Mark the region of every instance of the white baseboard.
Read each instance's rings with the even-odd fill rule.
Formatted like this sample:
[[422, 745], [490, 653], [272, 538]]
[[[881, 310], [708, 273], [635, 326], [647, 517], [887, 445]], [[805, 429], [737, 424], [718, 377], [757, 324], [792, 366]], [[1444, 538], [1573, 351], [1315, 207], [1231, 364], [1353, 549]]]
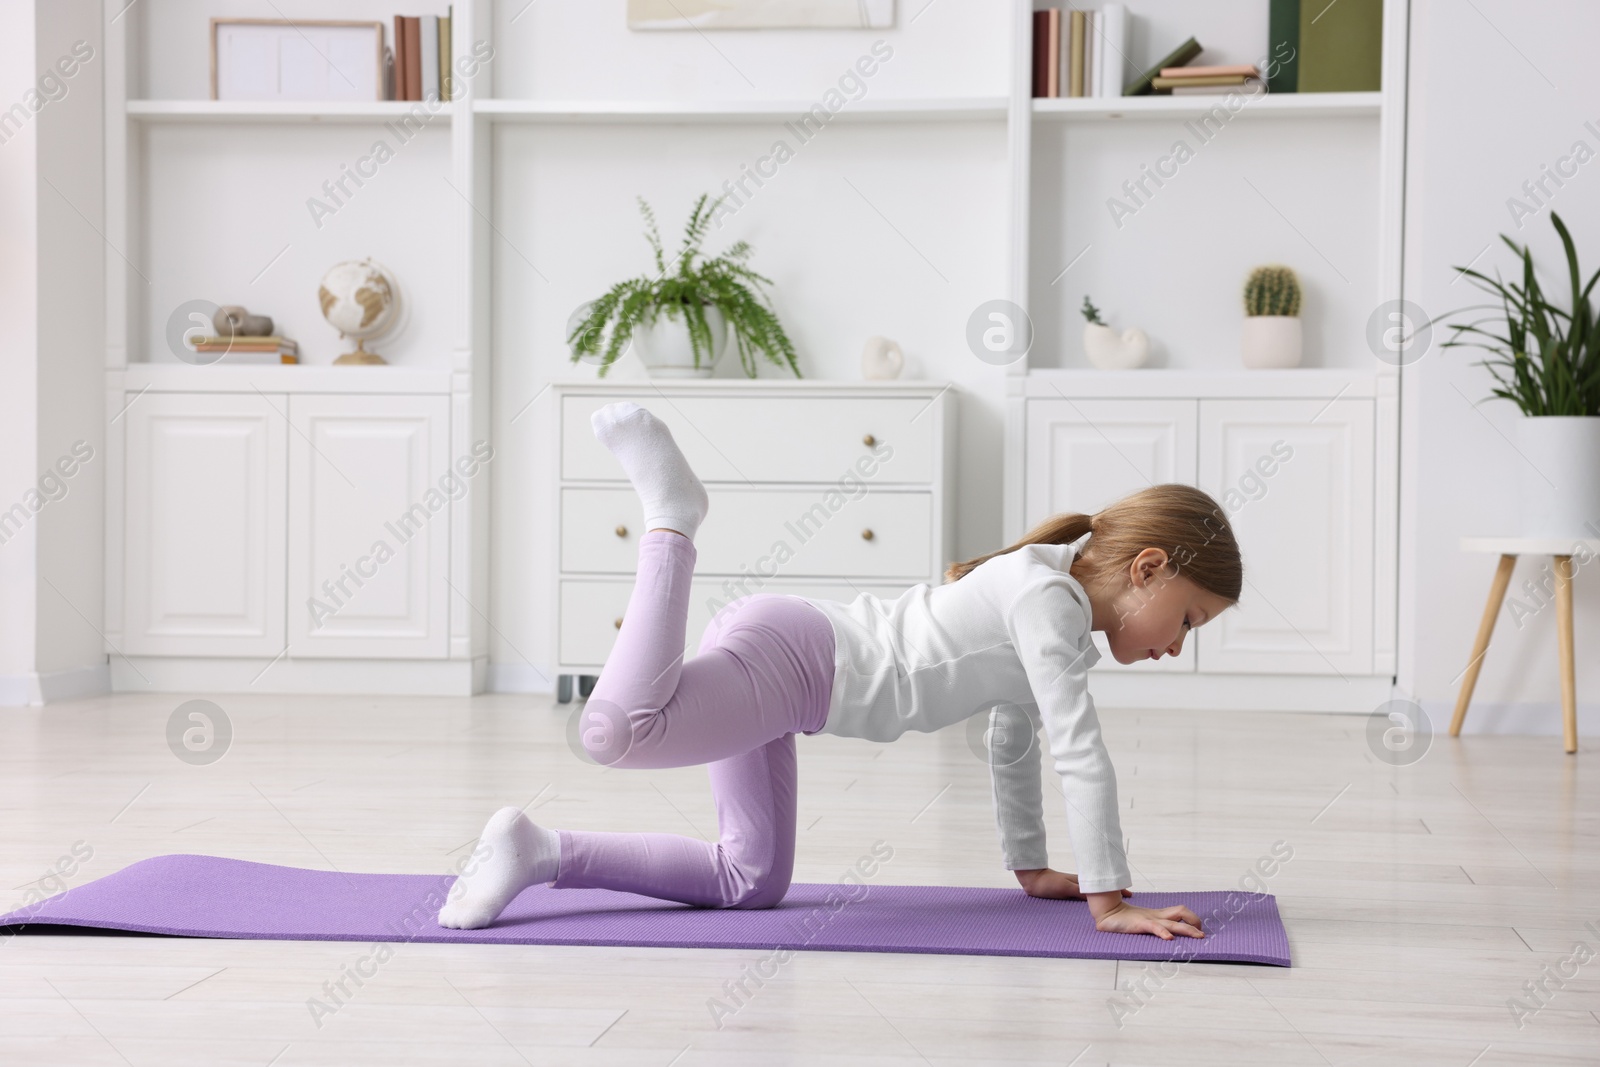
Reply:
[[111, 689], [118, 692], [339, 694], [469, 696], [484, 691], [487, 657], [470, 660], [426, 659], [272, 659], [245, 657], [170, 657], [138, 656], [114, 658], [111, 663]]
[[487, 692], [499, 693], [555, 694], [557, 678], [552, 669], [539, 670], [525, 662], [510, 663], [489, 663], [486, 679]]
[[0, 707], [33, 706], [100, 695], [111, 692], [111, 672], [108, 663], [78, 667], [42, 674], [36, 672], [18, 675], [0, 676]]
[[1090, 673], [1089, 687], [1096, 706], [1109, 709], [1153, 708], [1202, 711], [1227, 710], [1369, 714], [1393, 697], [1393, 678], [1386, 676], [1290, 675], [1113, 673]]
[[[1462, 729], [1462, 734], [1514, 734], [1540, 736], [1560, 736], [1563, 731], [1561, 705], [1559, 701], [1528, 702], [1483, 702], [1474, 700], [1469, 707]], [[1437, 734], [1447, 734], [1454, 712], [1455, 699], [1419, 701]], [[1576, 707], [1579, 739], [1600, 737], [1600, 703], [1585, 703], [1580, 701]]]

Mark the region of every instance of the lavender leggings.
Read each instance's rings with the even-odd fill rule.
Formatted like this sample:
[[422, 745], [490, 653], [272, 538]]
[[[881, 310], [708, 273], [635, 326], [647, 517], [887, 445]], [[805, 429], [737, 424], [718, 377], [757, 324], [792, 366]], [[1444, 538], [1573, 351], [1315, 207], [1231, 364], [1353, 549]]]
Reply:
[[707, 763], [721, 837], [716, 843], [674, 834], [560, 830], [560, 871], [553, 888], [588, 887], [622, 890], [696, 905], [730, 908], [769, 908], [783, 899], [793, 876], [798, 771], [794, 733], [815, 734], [825, 723], [832, 690], [835, 639], [828, 618], [801, 598], [779, 594], [755, 594], [736, 600], [710, 621], [694, 659], [683, 661], [691, 578], [698, 551], [692, 541], [676, 533], [653, 529], [640, 537], [636, 583], [616, 643], [581, 713], [583, 744], [599, 763], [623, 768], [660, 768]]

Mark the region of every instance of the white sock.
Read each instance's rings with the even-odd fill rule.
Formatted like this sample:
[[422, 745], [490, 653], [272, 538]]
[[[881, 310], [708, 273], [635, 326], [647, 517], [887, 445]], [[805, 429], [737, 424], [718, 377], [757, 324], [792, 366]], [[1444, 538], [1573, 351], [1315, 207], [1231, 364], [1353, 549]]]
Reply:
[[597, 438], [616, 456], [644, 505], [646, 531], [664, 527], [693, 538], [709, 507], [705, 488], [690, 467], [667, 426], [648, 410], [628, 401], [619, 401], [595, 410], [590, 420]]
[[479, 848], [489, 845], [489, 855], [468, 872], [461, 875], [450, 891], [450, 899], [438, 914], [439, 926], [461, 929], [476, 929], [489, 925], [523, 889], [533, 885], [553, 881], [559, 873], [560, 846], [557, 831], [534, 824], [519, 808], [507, 806], [497, 811], [488, 821], [482, 834]]

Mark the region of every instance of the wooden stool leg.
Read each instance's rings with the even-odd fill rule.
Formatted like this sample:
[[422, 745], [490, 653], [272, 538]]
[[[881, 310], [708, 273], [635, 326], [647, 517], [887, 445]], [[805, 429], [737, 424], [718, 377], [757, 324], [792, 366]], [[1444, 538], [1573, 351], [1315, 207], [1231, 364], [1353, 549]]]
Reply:
[[1576, 753], [1577, 744], [1572, 577], [1574, 573], [1570, 555], [1557, 555], [1553, 557], [1556, 584], [1555, 586], [1563, 715], [1564, 748], [1567, 753]]
[[1477, 634], [1470, 662], [1460, 690], [1449, 733], [1452, 737], [1459, 735], [1479, 672], [1483, 657], [1486, 652], [1505, 593], [1510, 581], [1516, 558], [1516, 554], [1503, 554], [1500, 558]]

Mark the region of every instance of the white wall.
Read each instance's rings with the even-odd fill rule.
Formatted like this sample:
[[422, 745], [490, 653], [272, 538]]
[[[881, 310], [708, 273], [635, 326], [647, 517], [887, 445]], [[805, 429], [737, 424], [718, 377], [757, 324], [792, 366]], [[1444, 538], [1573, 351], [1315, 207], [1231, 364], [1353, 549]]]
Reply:
[[[175, 310], [196, 299], [243, 306], [272, 318], [275, 332], [298, 340], [303, 364], [329, 364], [354, 346], [323, 319], [317, 296], [319, 279], [337, 262], [370, 258], [392, 271], [402, 285], [402, 327], [368, 346], [399, 366], [441, 366], [454, 338], [454, 313], [449, 301], [457, 267], [453, 251], [457, 240], [450, 175], [449, 118], [443, 111], [399, 133], [391, 123], [258, 124], [244, 136], [232, 130], [227, 151], [216, 149], [217, 129], [207, 124], [142, 125], [131, 132], [143, 149], [138, 181], [144, 206], [135, 212], [150, 236], [138, 268], [148, 279], [134, 275], [134, 309], [142, 326], [131, 360], [178, 364], [168, 333]], [[384, 160], [359, 164], [375, 174], [356, 187], [347, 177], [359, 159]], [[228, 242], [228, 255], [202, 254], [214, 242]], [[324, 188], [344, 179], [344, 194]], [[218, 187], [233, 191], [227, 198], [213, 195]]]
[[43, 86], [41, 106], [0, 149], [0, 229], [0, 372], [7, 387], [0, 396], [0, 508], [9, 508], [44, 482], [46, 502], [0, 550], [0, 704], [35, 702], [104, 689], [108, 684], [102, 640], [105, 416], [103, 411], [104, 293], [102, 98], [103, 43], [97, 5], [40, 3], [8, 4], [0, 28], [0, 108], [9, 108]]
[[[773, 298], [806, 378], [859, 381], [862, 343], [873, 333], [893, 337], [907, 353], [906, 379], [949, 379], [962, 389], [957, 553], [988, 551], [1000, 536], [1003, 369], [979, 361], [964, 345], [965, 321], [974, 307], [1006, 292], [1007, 138], [1004, 121], [856, 123], [840, 116], [803, 146], [781, 123], [568, 126], [501, 124], [494, 130], [494, 463], [492, 687], [538, 689], [548, 685], [521, 659], [555, 647], [550, 617], [554, 594], [547, 424], [556, 414], [545, 384], [553, 378], [593, 378], [593, 369], [570, 363], [563, 339], [569, 314], [620, 280], [655, 270], [634, 195], [653, 204], [668, 253], [677, 246], [688, 210], [701, 191], [716, 194], [783, 136], [797, 151], [736, 213], [712, 229], [704, 248], [714, 255], [741, 238], [753, 246], [752, 267], [774, 279]], [[502, 96], [549, 98], [817, 99], [879, 38], [894, 52], [867, 81], [867, 98], [1005, 94], [1009, 65], [1004, 4], [944, 3], [903, 9], [895, 31], [715, 32], [630, 34], [618, 4], [533, 4], [511, 25], [520, 4], [497, 8], [494, 85]], [[633, 356], [624, 356], [607, 379], [643, 376]], [[717, 366], [718, 378], [744, 375], [732, 351]], [[762, 361], [759, 377], [793, 377], [787, 369]], [[576, 39], [587, 43], [582, 50], [555, 46]]]
[[[1536, 263], [1555, 292], [1565, 292], [1563, 253], [1545, 208], [1517, 228], [1506, 201], [1581, 140], [1600, 153], [1600, 137], [1583, 127], [1586, 120], [1600, 127], [1600, 74], [1590, 54], [1600, 23], [1600, 9], [1585, 0], [1548, 0], [1537, 5], [1500, 0], [1413, 0], [1407, 211], [1407, 295], [1432, 316], [1486, 299], [1453, 269], [1477, 259], [1474, 269], [1508, 268], [1514, 258], [1497, 234], [1531, 245]], [[1399, 683], [1424, 705], [1437, 730], [1447, 726], [1496, 563], [1494, 556], [1459, 551], [1459, 536], [1503, 532], [1515, 521], [1517, 479], [1534, 476], [1512, 445], [1518, 410], [1510, 401], [1489, 398], [1492, 379], [1479, 350], [1439, 349], [1436, 330], [1432, 348], [1407, 374], [1402, 387], [1404, 472]], [[1466, 728], [1554, 733], [1560, 728], [1554, 604], [1518, 626], [1503, 609], [1478, 682]], [[1580, 569], [1574, 583], [1580, 730], [1592, 739], [1600, 725], [1600, 667], [1591, 653], [1600, 637], [1600, 566]], [[1549, 202], [1572, 230], [1586, 274], [1600, 267], [1600, 161], [1590, 161]], [[1520, 558], [1507, 595], [1535, 603], [1521, 590], [1549, 561]]]
[[[1080, 308], [1087, 293], [1109, 324], [1120, 330], [1136, 325], [1150, 336], [1152, 368], [1200, 369], [1241, 366], [1238, 341], [1244, 316], [1242, 287], [1251, 267], [1272, 262], [1292, 265], [1303, 287], [1304, 367], [1368, 368], [1373, 357], [1351, 323], [1364, 323], [1379, 294], [1379, 121], [1377, 115], [1330, 118], [1248, 115], [1200, 138], [1197, 123], [1177, 118], [1089, 122], [1035, 120], [1032, 145], [1034, 194], [1030, 230], [1030, 315], [1036, 328], [1033, 367], [1087, 367]], [[1177, 171], [1158, 187], [1145, 176], [1181, 142], [1194, 152], [1185, 162], [1159, 164]], [[1143, 180], [1144, 190], [1131, 198], [1122, 186]], [[1133, 213], [1112, 212], [1112, 200]]]
[[[6, 385], [0, 392], [0, 509], [10, 509], [34, 483], [36, 454], [37, 294], [36, 259], [37, 125], [35, 116], [15, 131], [5, 125], [6, 142], [0, 145], [0, 378]], [[25, 702], [34, 655], [34, 554], [38, 527], [31, 521], [0, 547], [0, 699], [0, 705]], [[9, 109], [34, 87], [34, 14], [31, 5], [8, 4], [0, 21], [0, 108]]]

